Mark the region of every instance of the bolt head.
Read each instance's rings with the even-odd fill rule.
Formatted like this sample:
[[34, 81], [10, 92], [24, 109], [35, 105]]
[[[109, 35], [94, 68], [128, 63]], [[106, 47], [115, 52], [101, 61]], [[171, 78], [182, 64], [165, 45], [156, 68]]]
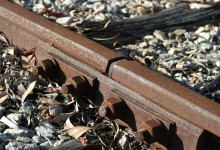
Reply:
[[143, 141], [149, 142], [152, 138], [150, 134], [147, 130], [143, 129], [141, 129], [137, 131], [135, 135], [135, 137], [138, 142]]
[[32, 71], [33, 75], [42, 75], [44, 71], [42, 67], [40, 66], [34, 66]]
[[100, 106], [99, 111], [98, 112], [101, 117], [108, 117], [111, 111], [109, 107], [104, 106]]
[[71, 93], [74, 89], [73, 85], [68, 83], [66, 83], [62, 85], [62, 92], [63, 94], [67, 94]]

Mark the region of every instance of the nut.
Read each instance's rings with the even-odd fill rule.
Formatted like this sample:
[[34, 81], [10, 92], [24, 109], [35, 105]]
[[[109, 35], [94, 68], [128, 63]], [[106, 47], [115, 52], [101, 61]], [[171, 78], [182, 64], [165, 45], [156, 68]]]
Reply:
[[116, 115], [119, 115], [116, 113], [121, 113], [123, 112], [119, 112], [124, 108], [122, 108], [123, 106], [123, 102], [121, 98], [117, 97], [112, 97], [104, 101], [103, 102], [100, 107], [99, 110], [99, 114], [101, 117], [105, 117], [110, 118], [112, 119], [116, 117]]
[[57, 69], [55, 60], [51, 59], [45, 59], [47, 60], [40, 61], [39, 60], [37, 64], [34, 68], [33, 66], [33, 72], [31, 72], [35, 75], [39, 75], [45, 78], [49, 77], [53, 77], [56, 73]]
[[65, 83], [65, 84], [62, 85], [62, 93], [65, 94], [72, 94], [74, 96], [80, 95], [86, 92], [88, 88], [88, 82], [86, 78], [87, 77], [81, 76], [75, 76], [75, 77], [67, 79]]
[[150, 120], [149, 120], [145, 122], [143, 122], [139, 128], [140, 129], [136, 132], [136, 136], [135, 134], [137, 140], [140, 141], [147, 141], [145, 142], [151, 143], [157, 141], [161, 141], [165, 140], [166, 136], [167, 129], [166, 128], [162, 123], [162, 122], [156, 119], [152, 119]]

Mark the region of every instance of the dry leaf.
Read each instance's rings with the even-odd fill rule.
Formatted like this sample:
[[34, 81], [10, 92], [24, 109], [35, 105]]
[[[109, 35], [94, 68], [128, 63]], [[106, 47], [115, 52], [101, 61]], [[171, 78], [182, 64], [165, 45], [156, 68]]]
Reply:
[[131, 128], [128, 124], [123, 121], [119, 119], [112, 120], [118, 124], [118, 125], [126, 127], [131, 129]]
[[8, 45], [10, 45], [10, 43], [5, 34], [1, 32], [0, 33], [0, 41], [2, 41], [6, 43]]
[[68, 118], [65, 123], [64, 128], [65, 129], [69, 129], [74, 127], [75, 126], [71, 123], [70, 118]]
[[13, 122], [4, 116], [0, 119], [1, 123], [2, 122], [11, 128], [15, 129], [19, 129], [19, 127]]
[[54, 105], [61, 105], [62, 103], [58, 101], [48, 98], [41, 98], [37, 101], [42, 104], [47, 104], [51, 106]]
[[191, 5], [190, 3], [190, 8], [193, 9], [198, 9], [211, 7], [211, 5], [207, 4], [196, 3], [192, 3]]
[[89, 130], [93, 128], [85, 126], [77, 126], [75, 127], [74, 127], [66, 131], [68, 135], [69, 135], [77, 139], [79, 137]]
[[62, 113], [56, 116], [56, 117], [49, 121], [50, 122], [57, 122], [64, 121], [68, 118], [78, 113], [77, 111], [74, 111], [70, 113]]
[[36, 84], [36, 81], [33, 81], [29, 86], [23, 95], [21, 100], [22, 102], [23, 103], [26, 98], [33, 90]]
[[94, 40], [101, 41], [110, 40], [115, 38], [119, 36], [120, 34], [120, 33], [115, 36], [107, 38], [93, 38]]
[[1, 105], [4, 101], [5, 103], [5, 101], [8, 97], [8, 95], [4, 95], [4, 96], [0, 98], [0, 103]]

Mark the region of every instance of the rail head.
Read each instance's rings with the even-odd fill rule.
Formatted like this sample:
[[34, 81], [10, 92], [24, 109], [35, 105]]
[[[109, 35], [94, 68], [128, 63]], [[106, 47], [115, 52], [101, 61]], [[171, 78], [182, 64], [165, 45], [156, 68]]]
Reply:
[[127, 87], [144, 96], [148, 98], [153, 102], [164, 108], [169, 111], [176, 115], [201, 128], [209, 131], [216, 135], [220, 136], [220, 132], [219, 128], [220, 124], [220, 105], [201, 95], [187, 88], [172, 80], [165, 77], [160, 74], [145, 67], [135, 62], [131, 61], [122, 61], [113, 65], [110, 71], [111, 77], [116, 81]]
[[6, 0], [0, 0], [0, 17], [10, 21], [10, 22], [16, 26], [18, 26], [34, 35], [56, 47], [69, 55], [77, 58], [91, 66], [97, 69], [101, 72], [108, 72], [108, 68], [112, 61], [118, 60], [123, 58], [121, 55], [115, 52], [80, 35], [71, 31], [40, 16], [22, 8]]

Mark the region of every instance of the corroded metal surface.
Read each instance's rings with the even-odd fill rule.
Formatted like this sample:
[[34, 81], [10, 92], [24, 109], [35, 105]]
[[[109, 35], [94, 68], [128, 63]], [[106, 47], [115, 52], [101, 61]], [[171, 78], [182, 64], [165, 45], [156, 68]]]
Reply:
[[[22, 9], [18, 6], [16, 6], [6, 0], [0, 0], [0, 12], [1, 20], [6, 19], [11, 22], [6, 25], [8, 29], [13, 28], [11, 24], [18, 26], [25, 30], [25, 31], [35, 35], [37, 38], [41, 39], [50, 44], [58, 48], [71, 56], [76, 57], [82, 61], [87, 63], [91, 66], [93, 66], [102, 72], [105, 72], [108, 67], [110, 62], [115, 60], [122, 59], [121, 55], [118, 54], [90, 40], [85, 38], [80, 35], [70, 31], [48, 20], [29, 11]], [[15, 44], [22, 41], [18, 36], [12, 37]], [[14, 32], [13, 30], [10, 32]]]
[[219, 136], [220, 136], [220, 129], [219, 131], [220, 123], [220, 105], [198, 94], [187, 88], [182, 86], [178, 83], [171, 80], [141, 65], [131, 61], [125, 61], [113, 66], [111, 74], [112, 78], [118, 82], [149, 98], [152, 101], [171, 112], [202, 128], [207, 130]]
[[[69, 87], [70, 79], [80, 78], [76, 81], [71, 81], [72, 86], [77, 89], [78, 84], [83, 86], [86, 78], [86, 93], [79, 93], [91, 100], [97, 105], [102, 105], [99, 113], [106, 118], [110, 112], [112, 118], [118, 118], [122, 120], [135, 130], [140, 130], [140, 140], [146, 140], [141, 137], [143, 131], [148, 132], [151, 139], [160, 139], [161, 143], [169, 149], [180, 150], [187, 149], [192, 150], [197, 149], [202, 150], [211, 149], [210, 145], [212, 146], [219, 145], [220, 128], [220, 106], [204, 97], [182, 86], [175, 82], [132, 61], [122, 60], [123, 57], [102, 46], [82, 37], [43, 18], [16, 6], [5, 0], [0, 0], [0, 31], [4, 32], [16, 45], [25, 49], [36, 48], [36, 56], [39, 62], [36, 70], [36, 74], [42, 70], [44, 74], [48, 68], [44, 66], [56, 64], [56, 73], [49, 69], [50, 74], [53, 74], [62, 83], [66, 83]], [[163, 132], [160, 138], [159, 131]]]

